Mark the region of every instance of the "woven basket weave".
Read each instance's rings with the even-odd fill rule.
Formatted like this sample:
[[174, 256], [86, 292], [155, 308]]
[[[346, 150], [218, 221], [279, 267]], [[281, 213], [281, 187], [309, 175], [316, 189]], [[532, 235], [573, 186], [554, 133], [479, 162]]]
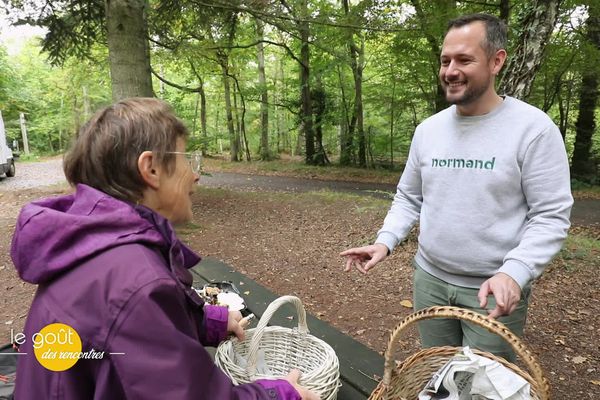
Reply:
[[416, 312], [406, 317], [396, 326], [392, 332], [385, 355], [384, 377], [370, 396], [368, 400], [412, 400], [417, 399], [419, 393], [435, 373], [451, 358], [460, 350], [456, 347], [434, 347], [421, 350], [395, 366], [394, 355], [401, 332], [414, 323], [418, 321], [436, 318], [451, 318], [467, 321], [482, 327], [493, 333], [497, 334], [509, 343], [522, 362], [526, 365], [531, 374], [524, 371], [517, 366], [495, 355], [473, 349], [474, 353], [491, 359], [500, 363], [522, 377], [531, 384], [531, 400], [549, 400], [549, 386], [538, 363], [520, 340], [502, 323], [475, 312], [461, 308], [444, 306], [427, 308]]
[[[301, 371], [300, 384], [318, 394], [322, 400], [336, 400], [339, 384], [339, 361], [333, 349], [324, 341], [310, 334], [306, 322], [306, 312], [300, 300], [293, 296], [284, 296], [277, 299], [270, 304], [255, 328], [246, 331], [246, 340], [240, 341], [235, 338], [221, 343], [218, 348], [215, 355], [215, 362], [232, 380], [236, 384], [248, 383], [257, 379], [267, 378], [267, 379], [284, 377], [294, 368]], [[286, 302], [295, 305], [298, 318], [298, 327], [293, 329], [276, 326], [266, 326], [276, 310]], [[259, 356], [259, 349], [264, 358], [264, 364], [270, 369], [269, 374], [257, 373], [257, 367]], [[241, 362], [240, 357], [246, 362]]]

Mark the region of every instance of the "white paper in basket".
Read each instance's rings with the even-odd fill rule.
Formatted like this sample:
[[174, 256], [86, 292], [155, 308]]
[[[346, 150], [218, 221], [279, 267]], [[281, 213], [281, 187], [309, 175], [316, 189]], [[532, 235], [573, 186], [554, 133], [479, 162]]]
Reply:
[[[267, 365], [265, 361], [265, 353], [263, 349], [259, 349], [257, 353], [257, 357], [256, 372], [257, 375], [268, 376], [273, 376], [272, 372]], [[245, 369], [247, 365], [247, 360], [243, 357], [235, 352], [234, 359], [235, 364]]]
[[[428, 386], [432, 384], [437, 389], [442, 385], [446, 386], [451, 392], [449, 397], [443, 397], [447, 400], [460, 400], [464, 398], [477, 398], [493, 400], [530, 400], [530, 385], [526, 380], [517, 374], [495, 361], [475, 354], [467, 346], [462, 349], [460, 360], [456, 360], [452, 366], [452, 359], [438, 371], [436, 382], [429, 382]], [[467, 374], [472, 374], [472, 383], [470, 393], [459, 393], [452, 377], [458, 372], [457, 376]], [[424, 389], [419, 394], [419, 400], [426, 400], [443, 398]]]

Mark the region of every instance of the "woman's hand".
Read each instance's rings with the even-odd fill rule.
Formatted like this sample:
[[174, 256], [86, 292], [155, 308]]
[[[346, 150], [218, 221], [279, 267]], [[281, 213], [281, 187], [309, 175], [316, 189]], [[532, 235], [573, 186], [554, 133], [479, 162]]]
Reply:
[[301, 373], [298, 369], [292, 369], [284, 379], [288, 381], [300, 395], [302, 400], [320, 400], [319, 396], [315, 393], [305, 388], [298, 383]]
[[229, 311], [228, 316], [227, 329], [228, 333], [233, 333], [240, 341], [245, 339], [245, 334], [244, 327], [239, 323], [242, 319], [242, 314], [238, 311]]

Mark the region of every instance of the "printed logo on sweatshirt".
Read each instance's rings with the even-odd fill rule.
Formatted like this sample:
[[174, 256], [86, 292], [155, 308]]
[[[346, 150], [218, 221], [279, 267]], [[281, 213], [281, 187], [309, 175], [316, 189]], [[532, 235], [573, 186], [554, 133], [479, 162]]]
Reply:
[[432, 158], [431, 168], [441, 168], [464, 169], [482, 169], [493, 170], [495, 163], [495, 157], [493, 157], [489, 160], [468, 159], [458, 158], [443, 158], [445, 159]]

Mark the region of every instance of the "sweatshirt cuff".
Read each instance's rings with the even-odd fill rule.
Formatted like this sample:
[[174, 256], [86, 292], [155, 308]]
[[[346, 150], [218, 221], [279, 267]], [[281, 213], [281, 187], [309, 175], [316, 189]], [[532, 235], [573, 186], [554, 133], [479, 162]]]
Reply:
[[283, 379], [271, 380], [266, 379], [262, 379], [254, 382], [262, 386], [267, 392], [269, 396], [269, 399], [278, 400], [301, 400], [301, 396], [290, 383]]
[[521, 289], [522, 289], [533, 279], [531, 271], [528, 266], [521, 262], [517, 260], [513, 259], [507, 259], [498, 271], [505, 274], [509, 276], [517, 282]]
[[204, 345], [211, 346], [216, 346], [227, 337], [228, 309], [224, 307], [206, 304], [204, 307], [204, 316], [205, 340]]
[[389, 232], [383, 232], [379, 233], [375, 242], [375, 245], [379, 243], [385, 245], [388, 249], [388, 255], [390, 255], [396, 246], [398, 242], [397, 237], [393, 234]]

